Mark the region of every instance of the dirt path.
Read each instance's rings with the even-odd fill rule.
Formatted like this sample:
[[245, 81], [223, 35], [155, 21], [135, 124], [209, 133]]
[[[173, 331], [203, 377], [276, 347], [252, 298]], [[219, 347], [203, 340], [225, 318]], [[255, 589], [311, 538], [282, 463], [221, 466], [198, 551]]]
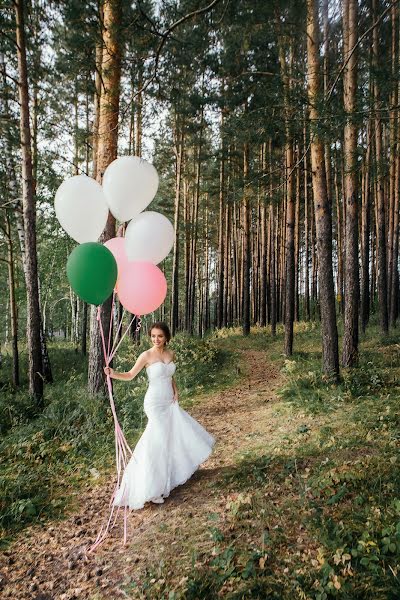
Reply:
[[[263, 436], [271, 427], [271, 402], [275, 399], [274, 392], [279, 375], [277, 367], [268, 362], [264, 352], [246, 351], [243, 357], [247, 374], [237, 386], [206, 397], [189, 411], [218, 439], [212, 458], [193, 477], [189, 482], [173, 491], [164, 505], [151, 505], [130, 515], [128, 527], [128, 544], [124, 548], [122, 540], [122, 522], [114, 528], [107, 540], [95, 554], [86, 555], [86, 549], [95, 537], [107, 513], [107, 501], [111, 493], [112, 485], [96, 488], [84, 493], [80, 501], [81, 510], [64, 521], [50, 524], [43, 528], [33, 527], [20, 536], [0, 558], [0, 591], [3, 598], [45, 600], [132, 598], [145, 597], [139, 590], [144, 577], [149, 577], [149, 565], [163, 564], [167, 558], [182, 566], [181, 577], [185, 577], [185, 566], [191, 567], [194, 554], [212, 545], [209, 534], [210, 518], [227, 501], [217, 483], [226, 471], [233, 466], [236, 457], [262, 441]], [[176, 573], [171, 574], [171, 583], [176, 580]]]

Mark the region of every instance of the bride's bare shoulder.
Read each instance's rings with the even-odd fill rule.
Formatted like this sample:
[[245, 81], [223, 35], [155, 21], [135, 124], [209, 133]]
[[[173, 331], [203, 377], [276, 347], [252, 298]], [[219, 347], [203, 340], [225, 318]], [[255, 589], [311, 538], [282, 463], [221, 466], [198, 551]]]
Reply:
[[139, 355], [139, 359], [143, 362], [147, 363], [149, 359], [150, 355], [149, 352], [151, 351], [147, 350], [146, 350]]

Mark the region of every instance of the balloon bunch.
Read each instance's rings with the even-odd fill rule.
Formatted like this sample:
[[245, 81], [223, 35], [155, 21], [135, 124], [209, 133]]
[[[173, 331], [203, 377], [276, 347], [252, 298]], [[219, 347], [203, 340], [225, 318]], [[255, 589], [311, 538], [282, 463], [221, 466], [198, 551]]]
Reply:
[[[80, 244], [70, 254], [67, 264], [67, 276], [72, 289], [83, 300], [91, 304], [100, 305], [110, 296], [114, 288], [123, 307], [130, 312], [138, 316], [147, 314], [157, 309], [165, 299], [167, 286], [164, 274], [157, 266], [169, 253], [174, 243], [174, 229], [169, 220], [162, 214], [152, 211], [142, 212], [152, 200], [157, 192], [159, 180], [156, 169], [146, 161], [136, 156], [126, 156], [114, 160], [107, 168], [103, 177], [103, 185], [86, 175], [77, 175], [65, 180], [57, 190], [55, 201], [56, 216], [64, 230]], [[126, 229], [125, 237], [115, 237], [102, 244], [97, 242], [106, 225], [109, 210], [120, 223], [130, 221]]]

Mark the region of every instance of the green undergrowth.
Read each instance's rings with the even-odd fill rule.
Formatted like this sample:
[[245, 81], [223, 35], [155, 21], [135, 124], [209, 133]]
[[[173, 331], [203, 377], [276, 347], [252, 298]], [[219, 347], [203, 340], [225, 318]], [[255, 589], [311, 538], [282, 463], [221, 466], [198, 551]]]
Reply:
[[[55, 383], [45, 386], [45, 409], [39, 412], [24, 388], [15, 393], [4, 382], [0, 400], [0, 528], [3, 544], [7, 544], [15, 532], [33, 523], [64, 516], [74, 506], [84, 486], [99, 483], [114, 467], [114, 444], [112, 418], [108, 403], [101, 395], [92, 399], [88, 396], [86, 383], [87, 361], [68, 344], [49, 345]], [[182, 404], [187, 406], [204, 393], [230, 383], [236, 376], [232, 352], [221, 350], [212, 340], [205, 340], [179, 335], [172, 341], [178, 364], [177, 380]], [[114, 395], [118, 416], [128, 440], [133, 446], [146, 422], [143, 410], [143, 397], [147, 386], [145, 376], [141, 375], [131, 382], [114, 382]], [[127, 340], [118, 353], [114, 366], [118, 370], [129, 370], [139, 353], [148, 347], [148, 341], [144, 339], [139, 347]]]
[[192, 540], [192, 565], [187, 569], [187, 560], [171, 559], [162, 564], [149, 566], [146, 578], [126, 589], [133, 597], [196, 600], [214, 598], [243, 599], [247, 598], [321, 600], [340, 598], [348, 600], [395, 600], [400, 598], [400, 386], [399, 339], [396, 335], [382, 339], [373, 326], [361, 343], [358, 367], [342, 370], [340, 383], [336, 386], [323, 375], [321, 369], [320, 334], [316, 327], [302, 325], [295, 337], [296, 352], [289, 361], [278, 352], [283, 340], [281, 329], [275, 341], [259, 330], [245, 340], [240, 340], [240, 332], [218, 332], [217, 341], [224, 339], [230, 348], [264, 348], [268, 356], [282, 367], [283, 383], [278, 391], [278, 399], [270, 405], [265, 418], [270, 427], [268, 435], [256, 427], [246, 451], [238, 449], [233, 467], [222, 472], [210, 492], [217, 500], [218, 511], [209, 515], [205, 535], [210, 542]]

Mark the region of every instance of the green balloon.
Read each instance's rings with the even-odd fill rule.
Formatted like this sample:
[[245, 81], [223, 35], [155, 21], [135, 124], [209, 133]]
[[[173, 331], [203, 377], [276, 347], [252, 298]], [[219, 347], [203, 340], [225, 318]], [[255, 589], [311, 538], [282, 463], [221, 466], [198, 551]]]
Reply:
[[117, 278], [117, 264], [113, 255], [106, 247], [99, 243], [95, 242], [81, 243], [71, 253], [67, 262], [67, 276], [70, 284], [75, 293], [83, 300], [91, 304], [98, 305], [102, 304], [111, 294], [115, 286]]

